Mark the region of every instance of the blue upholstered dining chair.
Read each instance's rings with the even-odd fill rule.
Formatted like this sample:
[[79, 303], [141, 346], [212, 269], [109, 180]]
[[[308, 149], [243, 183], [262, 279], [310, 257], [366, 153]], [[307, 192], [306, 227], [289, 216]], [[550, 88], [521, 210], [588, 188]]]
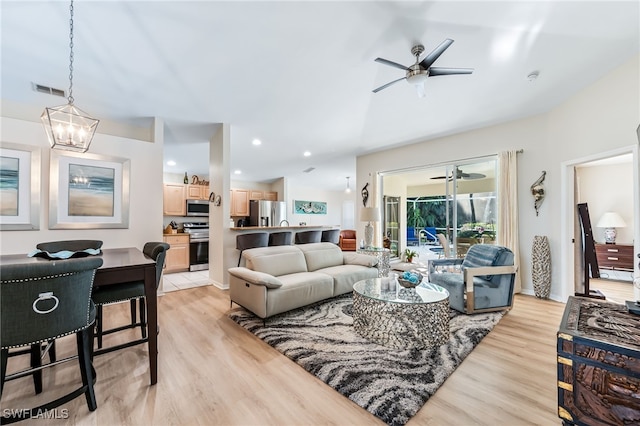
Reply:
[[[84, 393], [90, 411], [96, 410], [97, 405], [93, 386], [95, 375], [91, 361], [92, 334], [95, 317], [95, 307], [91, 299], [92, 290], [96, 269], [102, 265], [102, 259], [98, 257], [83, 258], [0, 265], [0, 297], [1, 396], [5, 381], [33, 375], [34, 382], [40, 382], [36, 386], [36, 393], [42, 392], [42, 367], [50, 367], [75, 358], [68, 358], [42, 366], [40, 357], [32, 358], [31, 368], [7, 375], [9, 349], [27, 346], [40, 349], [40, 344], [66, 335], [75, 334], [82, 384], [79, 388], [65, 395], [31, 410], [21, 410], [26, 407], [15, 407], [24, 419], [32, 413], [57, 407]], [[3, 418], [3, 422], [12, 422], [18, 418]]]
[[[450, 295], [449, 300], [451, 308], [468, 314], [508, 309], [512, 308], [515, 277], [518, 268], [514, 264], [514, 256], [512, 250], [501, 246], [481, 244], [477, 244], [470, 247], [464, 258], [435, 259], [429, 261], [429, 282], [436, 284], [447, 289]], [[450, 272], [454, 266], [460, 266], [460, 272]]]
[[[96, 335], [98, 351], [93, 352], [97, 355], [132, 346], [146, 342], [147, 334], [147, 329], [145, 295], [145, 290], [144, 281], [133, 281], [131, 282], [105, 286], [97, 288], [93, 295], [93, 300], [96, 305], [97, 310], [96, 321]], [[131, 322], [125, 325], [106, 330], [104, 328], [104, 317], [103, 306], [109, 304], [126, 301], [130, 301], [131, 309]], [[163, 242], [147, 242], [143, 248], [143, 253], [147, 256], [155, 260], [156, 264], [156, 289], [160, 282], [165, 261], [166, 253], [170, 246]], [[137, 327], [140, 327], [141, 333], [141, 339], [134, 340], [123, 344], [116, 345], [103, 349], [103, 338], [105, 335]], [[136, 321], [136, 300], [139, 303], [140, 321]]]

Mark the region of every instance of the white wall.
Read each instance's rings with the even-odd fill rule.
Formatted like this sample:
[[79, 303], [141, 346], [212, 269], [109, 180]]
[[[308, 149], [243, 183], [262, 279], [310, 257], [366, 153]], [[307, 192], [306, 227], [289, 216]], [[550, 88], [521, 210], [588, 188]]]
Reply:
[[[352, 190], [351, 194], [347, 194], [343, 191], [329, 191], [308, 187], [295, 187], [290, 182], [289, 186], [287, 200], [287, 218], [292, 226], [296, 226], [301, 222], [305, 222], [310, 226], [336, 226], [342, 228], [343, 218], [343, 205], [345, 200], [350, 200], [355, 201], [355, 195], [357, 191]], [[327, 203], [327, 214], [295, 214], [293, 206], [294, 200], [319, 201]]]
[[633, 206], [633, 169], [631, 163], [585, 167], [576, 167], [576, 176], [578, 180], [579, 202], [586, 202], [588, 205], [594, 238], [596, 242], [604, 243], [604, 228], [597, 227], [597, 223], [605, 212], [617, 212], [626, 223], [626, 227], [616, 229], [617, 235], [616, 242], [623, 244], [632, 244], [634, 239]]
[[33, 122], [4, 117], [0, 117], [0, 135], [3, 142], [32, 145], [41, 147], [42, 157], [41, 173], [42, 185], [40, 196], [40, 231], [0, 231], [0, 254], [15, 254], [26, 253], [34, 249], [38, 242], [71, 239], [98, 239], [104, 242], [103, 248], [130, 247], [137, 247], [141, 249], [147, 241], [162, 241], [163, 224], [162, 219], [162, 183], [163, 145], [162, 124], [159, 120], [156, 124], [155, 143], [101, 134], [96, 134], [88, 153], [127, 158], [131, 160], [129, 229], [53, 230], [48, 230], [49, 212], [49, 172], [50, 150], [44, 129], [40, 122]]
[[[548, 113], [519, 120], [358, 157], [357, 162], [357, 187], [373, 181], [372, 192], [374, 205], [380, 205], [376, 194], [378, 190], [376, 174], [380, 172], [440, 163], [495, 154], [503, 150], [525, 149], [518, 157], [518, 197], [520, 231], [521, 273], [524, 293], [533, 294], [530, 260], [532, 243], [534, 235], [545, 235], [549, 237], [552, 256], [552, 276], [551, 297], [563, 301], [573, 289], [573, 283], [561, 278], [561, 264], [567, 260], [561, 249], [561, 226], [563, 215], [561, 197], [562, 184], [560, 180], [562, 162], [596, 153], [638, 144], [636, 129], [639, 123], [640, 113], [639, 56], [631, 60], [595, 83], [579, 92], [563, 104]], [[535, 213], [529, 187], [540, 176], [542, 169], [547, 171], [545, 183], [547, 195], [537, 217]], [[362, 225], [358, 230], [360, 239], [364, 232]]]

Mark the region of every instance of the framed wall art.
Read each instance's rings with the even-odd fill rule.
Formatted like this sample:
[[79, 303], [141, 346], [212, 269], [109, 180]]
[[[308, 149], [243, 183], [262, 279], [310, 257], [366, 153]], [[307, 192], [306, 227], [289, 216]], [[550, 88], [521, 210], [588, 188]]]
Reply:
[[49, 229], [88, 229], [111, 228], [129, 228], [129, 203], [130, 159], [82, 153], [66, 152], [51, 150], [50, 182]]
[[0, 230], [39, 230], [41, 182], [40, 178], [41, 168], [41, 149], [36, 146], [0, 142]]
[[294, 200], [294, 214], [327, 214], [327, 202], [310, 201]]

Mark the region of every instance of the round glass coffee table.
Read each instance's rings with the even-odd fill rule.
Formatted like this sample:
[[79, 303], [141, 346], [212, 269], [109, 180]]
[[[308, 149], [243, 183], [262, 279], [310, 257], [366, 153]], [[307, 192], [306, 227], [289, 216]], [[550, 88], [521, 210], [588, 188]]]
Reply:
[[392, 278], [377, 278], [359, 281], [354, 284], [353, 301], [353, 323], [355, 331], [366, 339], [384, 346], [396, 349], [423, 349], [441, 345], [449, 341], [449, 294], [447, 290], [437, 285], [424, 281], [416, 287], [411, 289], [402, 287]]

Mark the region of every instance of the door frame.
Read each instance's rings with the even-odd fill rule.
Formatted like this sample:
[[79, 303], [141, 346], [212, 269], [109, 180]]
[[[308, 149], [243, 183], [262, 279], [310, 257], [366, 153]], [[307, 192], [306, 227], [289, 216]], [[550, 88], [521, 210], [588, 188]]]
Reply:
[[561, 282], [565, 284], [561, 285], [561, 300], [566, 302], [569, 296], [575, 294], [575, 264], [576, 260], [574, 251], [575, 247], [573, 242], [576, 216], [575, 207], [575, 167], [582, 164], [630, 153], [632, 154], [633, 179], [634, 237], [634, 294], [636, 298], [640, 297], [640, 273], [637, 262], [635, 260], [640, 252], [640, 189], [639, 184], [640, 170], [640, 162], [638, 144], [636, 144], [567, 161], [561, 164], [561, 227], [560, 232], [561, 238], [560, 245]]

